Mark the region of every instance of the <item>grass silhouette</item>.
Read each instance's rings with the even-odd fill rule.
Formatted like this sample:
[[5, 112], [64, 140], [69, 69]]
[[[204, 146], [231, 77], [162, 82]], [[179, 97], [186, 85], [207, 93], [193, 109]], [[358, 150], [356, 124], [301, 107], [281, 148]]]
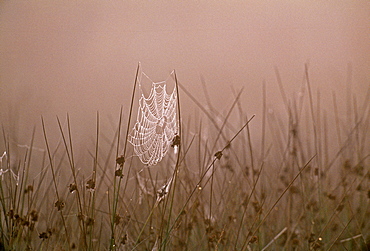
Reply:
[[[146, 168], [134, 155], [126, 140], [132, 127], [132, 113], [135, 108], [135, 94], [139, 69], [138, 65], [129, 111], [126, 119], [121, 108], [113, 138], [108, 138], [100, 126], [100, 114], [96, 115], [96, 132], [93, 150], [89, 151], [91, 166], [81, 166], [76, 159], [73, 138], [73, 128], [68, 114], [65, 121], [57, 118], [60, 135], [60, 142], [50, 142], [47, 123], [41, 119], [45, 150], [38, 151], [34, 146], [35, 128], [27, 146], [16, 152], [19, 147], [11, 142], [12, 129], [2, 128], [0, 187], [0, 250], [368, 250], [370, 227], [370, 182], [369, 163], [370, 93], [369, 89], [363, 104], [359, 104], [355, 95], [348, 93], [346, 118], [341, 117], [335, 92], [333, 96], [333, 116], [328, 116], [328, 107], [323, 107], [320, 101], [320, 93], [314, 94], [311, 85], [307, 66], [305, 70], [305, 79], [300, 91], [302, 95], [290, 98], [285, 92], [283, 82], [276, 68], [276, 76], [285, 111], [281, 114], [274, 110], [268, 109], [266, 84], [262, 85], [262, 110], [250, 117], [240, 101], [243, 89], [234, 93], [234, 100], [225, 111], [215, 111], [208, 96], [205, 104], [196, 99], [174, 75], [174, 81], [177, 86], [179, 133], [176, 143], [179, 147], [177, 155], [172, 147], [167, 156], [156, 166]], [[194, 118], [182, 118], [180, 98], [184, 95], [191, 99], [204, 115], [196, 121], [187, 122]], [[257, 139], [252, 135], [251, 124], [261, 129], [261, 136]], [[257, 126], [255, 118], [259, 117], [261, 124]]]

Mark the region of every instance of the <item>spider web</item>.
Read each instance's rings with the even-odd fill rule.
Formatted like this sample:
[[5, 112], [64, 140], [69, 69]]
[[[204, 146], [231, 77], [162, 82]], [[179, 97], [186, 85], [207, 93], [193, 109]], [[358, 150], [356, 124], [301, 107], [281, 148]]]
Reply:
[[139, 83], [141, 94], [136, 122], [132, 131], [128, 138], [129, 142], [133, 145], [135, 154], [138, 156], [142, 163], [151, 166], [155, 165], [162, 160], [168, 151], [171, 144], [178, 131], [176, 118], [177, 96], [176, 85], [170, 95], [166, 89], [166, 81], [154, 83], [152, 80], [152, 85], [149, 96], [145, 97], [139, 81]]

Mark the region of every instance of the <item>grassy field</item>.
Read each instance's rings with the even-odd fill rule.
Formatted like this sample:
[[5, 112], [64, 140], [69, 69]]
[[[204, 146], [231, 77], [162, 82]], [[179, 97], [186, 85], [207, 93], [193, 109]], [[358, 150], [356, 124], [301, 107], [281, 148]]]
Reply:
[[[307, 69], [305, 79], [299, 91], [300, 95], [289, 97], [285, 92], [282, 81], [277, 78], [285, 110], [277, 111], [268, 107], [265, 84], [262, 88], [261, 110], [253, 114], [248, 114], [240, 99], [241, 92], [235, 92], [233, 101], [223, 112], [213, 109], [212, 104], [198, 101], [182, 84], [179, 89], [179, 108], [181, 112], [181, 97], [191, 98], [199, 109], [199, 117], [181, 117], [180, 148], [177, 155], [172, 147], [165, 158], [155, 166], [147, 168], [133, 154], [131, 145], [127, 143], [127, 136], [135, 121], [136, 111], [122, 111], [117, 116], [116, 128], [111, 137], [100, 128], [100, 113], [96, 117], [96, 131], [93, 144], [86, 147], [89, 165], [81, 165], [75, 155], [72, 120], [68, 117], [58, 120], [60, 141], [51, 142], [48, 132], [49, 125], [42, 120], [44, 149], [34, 148], [35, 135], [31, 137], [28, 144], [22, 147], [11, 140], [14, 133], [11, 129], [2, 127], [1, 147], [0, 198], [0, 250], [369, 250], [370, 226], [370, 91], [362, 102], [353, 94], [348, 92], [345, 110], [341, 109], [333, 92], [330, 108], [322, 106], [319, 92], [312, 90]], [[259, 130], [258, 137], [253, 136], [251, 126]], [[138, 103], [137, 98], [132, 94], [133, 104]]]

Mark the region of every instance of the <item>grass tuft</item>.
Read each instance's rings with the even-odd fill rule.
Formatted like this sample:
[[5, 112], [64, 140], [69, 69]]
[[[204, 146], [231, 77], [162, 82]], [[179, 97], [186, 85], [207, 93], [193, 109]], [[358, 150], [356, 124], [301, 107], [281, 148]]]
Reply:
[[[79, 160], [73, 140], [73, 127], [68, 113], [64, 122], [57, 116], [60, 140], [55, 143], [48, 134], [49, 127], [41, 116], [42, 136], [45, 149], [34, 147], [36, 136], [35, 127], [26, 145], [14, 141], [16, 132], [3, 126], [0, 149], [0, 250], [368, 250], [370, 235], [370, 171], [369, 166], [370, 88], [363, 103], [347, 87], [346, 104], [342, 112], [336, 93], [332, 93], [332, 106], [323, 104], [320, 91], [313, 90], [307, 65], [304, 74], [304, 84], [300, 85], [299, 95], [287, 95], [279, 70], [275, 70], [284, 111], [277, 110], [268, 103], [269, 89], [264, 81], [262, 85], [262, 110], [250, 117], [242, 103], [242, 90], [233, 93], [234, 98], [224, 111], [215, 110], [202, 79], [206, 104], [199, 101], [173, 74], [177, 90], [179, 130], [166, 157], [158, 165], [147, 168], [135, 157], [127, 139], [132, 126], [131, 120], [136, 100], [135, 94], [140, 65], [138, 65], [129, 108], [125, 117], [122, 107], [113, 133], [103, 128], [100, 114], [96, 113], [96, 133], [91, 144], [86, 146], [88, 161]], [[205, 116], [183, 117], [183, 97], [189, 97]]]

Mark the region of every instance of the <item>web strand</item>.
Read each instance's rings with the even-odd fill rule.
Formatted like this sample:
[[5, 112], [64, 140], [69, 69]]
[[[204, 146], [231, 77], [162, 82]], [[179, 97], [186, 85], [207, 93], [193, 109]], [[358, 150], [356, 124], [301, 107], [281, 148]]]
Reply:
[[[129, 137], [129, 142], [133, 145], [135, 154], [138, 156], [142, 163], [151, 166], [155, 165], [162, 160], [168, 151], [173, 139], [178, 132], [176, 115], [177, 101], [177, 92], [175, 86], [171, 94], [167, 93], [166, 86], [167, 88], [166, 81], [158, 82], [156, 83], [152, 81], [152, 85], [149, 96], [145, 97], [142, 90], [140, 77], [139, 84], [141, 91], [141, 96], [139, 100], [139, 105], [136, 123]], [[146, 77], [150, 80], [145, 73], [141, 73]]]

